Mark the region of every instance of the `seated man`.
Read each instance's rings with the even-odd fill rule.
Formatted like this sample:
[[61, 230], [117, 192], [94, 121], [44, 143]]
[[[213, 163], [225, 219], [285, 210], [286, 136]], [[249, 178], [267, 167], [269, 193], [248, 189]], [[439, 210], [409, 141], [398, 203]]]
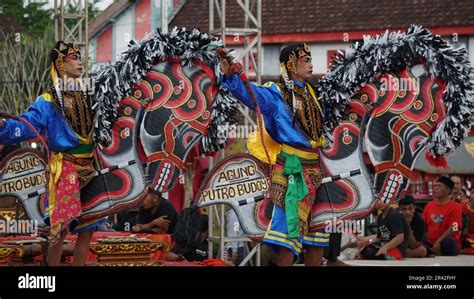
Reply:
[[133, 227], [137, 224], [137, 220], [139, 208], [137, 208], [139, 207], [135, 208], [124, 210], [116, 214], [116, 220], [113, 225], [113, 229], [117, 231], [127, 231], [127, 232], [131, 231]]
[[172, 203], [166, 199], [162, 199], [160, 193], [150, 188], [149, 192], [145, 198], [143, 203], [139, 210], [137, 224], [131, 228], [133, 232], [166, 234], [173, 234], [178, 214]]
[[410, 230], [408, 248], [407, 247], [406, 257], [425, 257], [427, 253], [427, 250], [423, 243], [424, 236], [425, 232], [425, 226], [423, 221], [421, 217], [415, 210], [414, 197], [407, 195], [399, 201], [399, 210], [405, 218], [409, 225]]
[[463, 243], [462, 241], [463, 248], [474, 248], [474, 185], [472, 185], [470, 189], [470, 194], [469, 198], [470, 200], [462, 205], [462, 208], [463, 214], [466, 220], [465, 229], [463, 229], [464, 233], [463, 236]]
[[401, 260], [406, 254], [406, 250], [408, 246], [409, 238], [409, 229], [408, 224], [402, 215], [395, 209], [394, 209], [384, 202], [378, 201], [376, 205], [377, 209], [381, 211], [377, 219], [377, 234], [365, 238], [366, 243], [366, 247], [362, 250], [361, 255], [364, 259], [376, 259], [378, 260], [393, 259]]
[[462, 227], [462, 209], [460, 204], [450, 199], [450, 194], [454, 186], [454, 182], [448, 177], [442, 175], [435, 184], [433, 190], [433, 194], [434, 200], [428, 203], [423, 211], [422, 218], [427, 228], [427, 240], [424, 242], [429, 254], [453, 256], [457, 256], [461, 246], [460, 241], [460, 231]]
[[179, 261], [183, 260], [192, 261], [203, 261], [208, 259], [208, 243], [207, 239], [209, 235], [209, 222], [208, 215], [204, 214], [199, 214], [199, 223], [200, 239], [197, 244], [186, 244], [182, 242], [177, 242], [173, 248], [168, 254], [166, 258], [169, 261]]
[[[171, 251], [167, 253], [166, 260], [169, 261], [177, 261], [200, 262], [205, 265], [212, 266], [236, 266], [233, 262], [223, 257], [224, 258], [213, 259], [209, 257], [208, 249], [209, 249], [208, 241], [209, 233], [209, 219], [207, 214], [199, 214], [196, 225], [192, 227], [187, 226], [186, 230], [192, 235], [198, 236], [194, 233], [199, 233], [199, 237], [197, 240], [189, 242], [185, 241], [175, 241], [175, 244]], [[175, 236], [180, 233], [178, 228]]]

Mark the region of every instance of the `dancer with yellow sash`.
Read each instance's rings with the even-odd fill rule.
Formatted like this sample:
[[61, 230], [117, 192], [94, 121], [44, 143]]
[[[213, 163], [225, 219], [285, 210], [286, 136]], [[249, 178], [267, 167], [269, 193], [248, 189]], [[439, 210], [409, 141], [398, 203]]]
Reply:
[[[50, 246], [48, 250], [48, 265], [59, 265], [62, 253], [63, 242], [69, 230], [79, 234], [74, 249], [73, 265], [84, 265], [92, 235], [96, 227], [106, 220], [102, 219], [79, 225], [77, 219], [81, 214], [80, 190], [91, 180], [95, 172], [93, 151], [94, 147], [92, 138], [93, 124], [92, 97], [88, 95], [82, 90], [78, 80], [82, 74], [83, 68], [81, 60], [80, 49], [74, 45], [58, 41], [50, 53], [50, 59], [52, 63], [51, 75], [53, 82], [53, 87], [40, 95], [28, 111], [20, 116], [36, 127], [37, 132], [42, 132], [48, 141], [48, 146], [51, 151], [51, 159], [48, 168], [49, 172], [48, 199], [45, 215], [45, 220], [50, 226]], [[22, 122], [10, 119], [0, 121], [0, 144], [7, 144], [17, 143], [35, 137], [35, 132]]]
[[[278, 83], [269, 82], [263, 86], [252, 85], [252, 89], [264, 120], [264, 146], [257, 132], [247, 140], [249, 152], [264, 162], [273, 164], [272, 172], [271, 199], [275, 205], [271, 222], [263, 240], [267, 245], [276, 250], [278, 255], [277, 262], [279, 266], [290, 266], [296, 257], [304, 251], [305, 266], [320, 266], [324, 247], [328, 246], [329, 234], [322, 231], [310, 231], [309, 226], [311, 219], [312, 208], [322, 177], [318, 160], [320, 147], [325, 145], [326, 141], [322, 133], [323, 129], [324, 113], [312, 87], [307, 81], [312, 74], [313, 68], [310, 50], [305, 43], [286, 46], [281, 50], [280, 57], [281, 77]], [[252, 109], [256, 108], [251, 97], [239, 76], [231, 74], [229, 62], [224, 57], [221, 61], [222, 69], [225, 75], [223, 82], [236, 98]], [[271, 161], [267, 159], [266, 150], [268, 154]]]

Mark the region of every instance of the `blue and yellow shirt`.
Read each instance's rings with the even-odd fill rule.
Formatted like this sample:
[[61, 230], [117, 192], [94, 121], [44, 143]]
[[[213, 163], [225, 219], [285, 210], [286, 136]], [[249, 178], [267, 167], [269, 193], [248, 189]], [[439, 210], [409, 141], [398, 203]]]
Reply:
[[[44, 93], [37, 98], [33, 105], [31, 105], [27, 112], [20, 116], [25, 119], [33, 125], [40, 133], [43, 131], [48, 142], [49, 149], [54, 152], [62, 152], [76, 147], [82, 144], [86, 144], [91, 142], [91, 140], [85, 140], [76, 134], [71, 127], [70, 123], [64, 117], [60, 109], [53, 101], [50, 93]], [[16, 120], [9, 119], [4, 121], [4, 125], [0, 130], [0, 143], [7, 145], [27, 140], [35, 137], [35, 133], [25, 124]]]
[[[298, 124], [293, 121], [294, 114], [289, 106], [285, 101], [278, 85], [272, 82], [269, 82], [263, 86], [251, 85], [256, 98], [257, 102], [263, 115], [265, 131], [265, 143], [270, 153], [272, 162], [275, 162], [276, 156], [280, 150], [280, 146], [287, 145], [295, 148], [299, 148], [311, 150], [324, 145], [326, 141], [323, 136], [318, 140], [311, 140], [303, 131]], [[237, 75], [233, 75], [230, 79], [224, 77], [223, 83], [230, 92], [240, 101], [251, 109], [255, 110], [254, 104], [244, 84]], [[266, 158], [257, 134], [254, 136], [249, 137], [248, 144], [249, 151], [255, 156], [264, 162]], [[308, 83], [307, 87], [312, 97], [320, 108], [313, 90]], [[294, 81], [296, 86], [304, 87], [306, 83], [298, 81]]]

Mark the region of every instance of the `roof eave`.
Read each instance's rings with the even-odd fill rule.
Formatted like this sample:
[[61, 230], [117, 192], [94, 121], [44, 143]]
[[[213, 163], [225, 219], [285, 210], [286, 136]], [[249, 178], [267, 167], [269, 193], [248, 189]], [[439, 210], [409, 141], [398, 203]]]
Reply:
[[115, 1], [88, 24], [89, 31], [88, 38], [90, 39], [94, 37], [104, 30], [109, 24], [114, 22], [114, 18], [120, 14], [130, 6], [134, 4], [135, 0], [118, 0], [120, 1]]

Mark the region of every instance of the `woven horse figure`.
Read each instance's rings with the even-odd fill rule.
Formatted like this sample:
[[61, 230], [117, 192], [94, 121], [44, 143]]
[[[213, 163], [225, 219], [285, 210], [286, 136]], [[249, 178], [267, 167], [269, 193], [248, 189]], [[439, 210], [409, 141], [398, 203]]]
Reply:
[[[333, 133], [334, 142], [332, 148], [321, 151], [321, 166], [326, 174], [330, 176], [361, 168], [361, 175], [330, 182], [318, 190], [318, 200], [313, 209], [312, 225], [316, 228], [335, 218], [341, 220], [368, 216], [378, 199], [390, 203], [397, 201], [403, 191], [408, 187], [410, 175], [416, 158], [426, 147], [422, 143], [433, 131], [438, 124], [446, 118], [446, 112], [442, 103], [443, 93], [446, 84], [438, 79], [432, 79], [426, 71], [423, 64], [410, 65], [399, 73], [386, 73], [380, 76], [372, 83], [366, 85], [355, 94], [345, 112], [344, 117]], [[373, 169], [368, 169], [363, 161], [364, 147], [368, 153]]]
[[[428, 149], [427, 159], [438, 166], [443, 166], [443, 156], [458, 147], [469, 130], [471, 118], [474, 108], [471, 68], [464, 48], [454, 49], [438, 36], [434, 36], [425, 28], [413, 25], [405, 33], [389, 32], [374, 38], [365, 37], [363, 43], [356, 43], [349, 49], [335, 58], [329, 71], [317, 84], [319, 98], [326, 110], [325, 131], [333, 141], [331, 146], [321, 151], [320, 159], [323, 176], [329, 177], [359, 170], [362, 174], [330, 180], [319, 188], [312, 212], [311, 229], [322, 229], [335, 220], [359, 219], [367, 216], [373, 209], [377, 200], [392, 203], [397, 201], [408, 186], [410, 174], [416, 159], [424, 149]], [[264, 234], [271, 216], [272, 202], [268, 198], [253, 204], [254, 213], [250, 214], [248, 206], [244, 207], [231, 201], [214, 201], [220, 204], [228, 204], [235, 210], [246, 234], [256, 236]], [[363, 157], [365, 147], [374, 169], [366, 168]], [[201, 201], [199, 205], [206, 206], [214, 203]]]
[[[116, 196], [115, 191], [102, 187], [103, 183], [109, 184], [115, 181], [104, 176], [97, 178], [97, 184], [93, 180], [83, 192], [82, 204], [85, 209], [80, 220], [85, 221], [138, 205], [146, 192], [148, 186], [160, 192], [166, 192], [174, 185], [184, 167], [187, 156], [194, 150], [200, 155], [221, 149], [225, 144], [227, 135], [219, 131], [229, 127], [235, 122], [236, 102], [227, 90], [219, 86], [220, 72], [216, 49], [223, 46], [220, 40], [212, 39], [198, 30], [174, 29], [168, 34], [163, 34], [159, 31], [136, 44], [132, 44], [119, 61], [101, 71], [96, 78], [97, 99], [100, 113], [97, 119], [96, 134], [100, 143], [111, 143], [101, 151], [99, 155], [108, 167], [129, 161], [136, 161], [130, 168], [136, 168], [141, 172], [129, 173], [129, 177], [121, 179], [115, 184], [120, 193]], [[106, 125], [113, 122], [112, 135]], [[126, 171], [126, 167], [117, 171]], [[112, 109], [118, 104], [118, 109]], [[98, 193], [96, 186], [100, 188]]]
[[[321, 165], [330, 174], [342, 173], [344, 168], [362, 168], [364, 175], [332, 182], [318, 191], [318, 201], [313, 210], [312, 227], [321, 228], [330, 218], [345, 219], [364, 217], [372, 210], [377, 199], [388, 203], [396, 203], [408, 187], [410, 175], [416, 159], [423, 150], [427, 149], [426, 159], [436, 166], [446, 167], [444, 156], [458, 147], [469, 131], [474, 105], [473, 92], [474, 84], [470, 76], [472, 71], [465, 48], [454, 48], [421, 26], [411, 26], [406, 33], [388, 32], [375, 38], [365, 37], [363, 44], [356, 43], [346, 54], [336, 57], [330, 70], [319, 83], [319, 90], [324, 102], [334, 102], [346, 107], [342, 121], [332, 134], [335, 141], [331, 149], [322, 151]], [[362, 156], [364, 145], [374, 170], [366, 169]], [[351, 97], [351, 101], [341, 100], [343, 95]]]
[[[132, 42], [129, 47], [115, 63], [101, 68], [94, 79], [96, 101], [95, 138], [97, 145], [96, 156], [99, 166], [96, 175], [88, 185], [81, 190], [82, 213], [79, 219], [80, 223], [86, 223], [140, 204], [150, 187], [163, 192], [168, 191], [176, 181], [188, 155], [193, 151], [200, 155], [221, 149], [225, 144], [227, 135], [219, 131], [233, 125], [236, 111], [236, 102], [227, 90], [219, 86], [220, 79], [219, 60], [217, 56], [217, 48], [222, 47], [222, 42], [198, 31], [174, 28], [169, 34], [162, 34], [159, 30], [137, 43]], [[40, 226], [46, 226], [43, 220], [45, 201], [45, 186], [36, 186], [12, 195], [20, 199], [28, 218], [37, 220]], [[47, 162], [43, 161], [40, 166], [43, 173]], [[29, 171], [22, 174], [27, 177]], [[39, 172], [36, 168], [30, 171]]]

